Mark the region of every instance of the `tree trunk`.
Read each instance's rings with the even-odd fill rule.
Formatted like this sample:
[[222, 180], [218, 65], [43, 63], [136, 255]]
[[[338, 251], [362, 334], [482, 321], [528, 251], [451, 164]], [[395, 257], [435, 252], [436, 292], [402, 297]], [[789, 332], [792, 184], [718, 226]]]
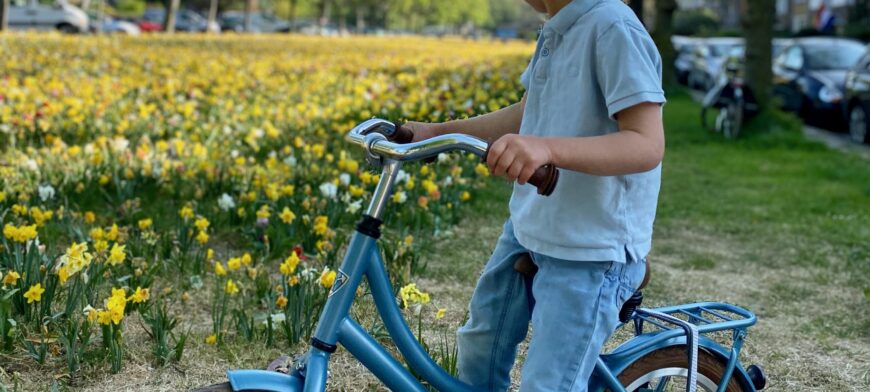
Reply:
[[362, 34], [364, 31], [366, 26], [365, 21], [365, 12], [363, 4], [357, 4], [355, 7], [356, 26], [355, 27], [357, 34]]
[[10, 5], [10, 0], [0, 0], [0, 31], [4, 31], [8, 29], [8, 12]]
[[769, 105], [769, 97], [772, 86], [772, 50], [773, 26], [775, 11], [775, 0], [753, 0], [748, 2], [748, 8], [742, 22], [746, 44], [746, 80], [748, 85], [752, 90], [762, 110], [766, 109]]
[[246, 0], [245, 8], [244, 25], [244, 29], [247, 33], [252, 31], [252, 13], [256, 11], [257, 7], [258, 7], [257, 0]]
[[214, 33], [218, 31], [212, 30], [216, 23], [216, 19], [218, 10], [218, 6], [219, 0], [211, 0], [208, 14], [207, 31]]
[[321, 0], [319, 4], [319, 10], [318, 21], [319, 29], [322, 35], [325, 28], [329, 21], [330, 15], [330, 0]]
[[671, 40], [673, 32], [673, 15], [677, 8], [676, 0], [656, 0], [656, 8], [655, 29], [653, 34], [653, 38], [662, 56], [663, 72], [662, 79], [664, 87], [670, 87], [676, 84], [675, 74], [673, 65], [676, 56], [674, 48]]
[[180, 0], [169, 0], [169, 4], [164, 21], [164, 25], [163, 28], [165, 32], [171, 34], [175, 32], [176, 19], [177, 13], [179, 6]]
[[644, 6], [645, 0], [630, 0], [629, 5], [633, 11], [634, 11], [641, 23], [645, 23], [644, 18]]
[[296, 9], [298, 1], [299, 0], [289, 0], [289, 10], [288, 21], [290, 25], [290, 31], [294, 31], [297, 30], [295, 23], [296, 15]]

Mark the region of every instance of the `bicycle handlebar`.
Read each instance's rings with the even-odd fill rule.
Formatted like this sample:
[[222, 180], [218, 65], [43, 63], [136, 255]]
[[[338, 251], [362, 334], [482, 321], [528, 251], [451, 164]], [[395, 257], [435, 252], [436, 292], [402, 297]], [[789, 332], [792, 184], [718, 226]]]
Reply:
[[[346, 139], [365, 148], [370, 157], [375, 158], [383, 157], [398, 161], [408, 161], [423, 160], [436, 157], [440, 153], [457, 150], [464, 151], [477, 155], [485, 161], [489, 146], [487, 142], [475, 137], [457, 133], [438, 136], [422, 141], [412, 143], [413, 133], [389, 121], [373, 118], [357, 125], [347, 134]], [[553, 191], [558, 181], [560, 171], [550, 164], [538, 168], [528, 182], [538, 188], [538, 194], [549, 196]]]

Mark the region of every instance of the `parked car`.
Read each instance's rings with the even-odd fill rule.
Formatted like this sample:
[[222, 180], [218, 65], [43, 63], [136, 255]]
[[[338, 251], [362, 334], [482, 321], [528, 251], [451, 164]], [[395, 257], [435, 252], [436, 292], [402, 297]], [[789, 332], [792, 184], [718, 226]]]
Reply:
[[19, 0], [11, 2], [7, 17], [8, 27], [13, 30], [57, 30], [68, 33], [80, 33], [88, 31], [89, 23], [88, 17], [84, 11], [62, 0], [48, 3], [36, 0]]
[[858, 41], [842, 38], [822, 37], [796, 38], [791, 45], [783, 50], [773, 63], [774, 83], [774, 94], [781, 100], [784, 109], [797, 112], [809, 122], [834, 127], [845, 125], [842, 106], [846, 75], [848, 71], [858, 63], [865, 51], [864, 45]]
[[[267, 33], [286, 32], [290, 31], [290, 23], [269, 13], [257, 12], [251, 12], [251, 32]], [[223, 31], [232, 31], [241, 32], [245, 31], [245, 13], [242, 11], [228, 11], [221, 14], [219, 20], [220, 26]]]
[[136, 24], [142, 32], [157, 32], [162, 30], [162, 25], [163, 21], [157, 22], [144, 19], [139, 19], [135, 21]]
[[853, 141], [860, 143], [870, 143], [870, 45], [868, 45], [863, 58], [848, 73], [846, 77], [845, 88], [844, 108], [849, 125], [850, 135]]
[[674, 66], [678, 82], [682, 84], [687, 84], [688, 80], [688, 76], [692, 65], [692, 60], [695, 48], [698, 46], [700, 40], [692, 37], [678, 36], [672, 36], [672, 43], [676, 52], [676, 56]]
[[89, 14], [90, 30], [92, 32], [113, 33], [131, 35], [138, 35], [141, 33], [141, 29], [134, 23], [121, 19], [115, 18], [111, 16], [104, 16], [101, 18], [93, 14]]
[[[177, 11], [175, 26], [176, 31], [197, 32], [203, 32], [207, 31], [208, 25], [207, 20], [197, 13], [193, 11], [185, 9], [181, 9]], [[164, 22], [166, 14], [165, 10], [161, 8], [150, 8], [145, 10], [142, 20], [162, 25]]]
[[694, 49], [687, 77], [687, 83], [690, 88], [695, 88], [707, 91], [715, 85], [723, 63], [732, 49], [736, 47], [744, 45], [743, 39], [730, 37], [721, 37], [717, 38], [710, 38], [702, 40]]

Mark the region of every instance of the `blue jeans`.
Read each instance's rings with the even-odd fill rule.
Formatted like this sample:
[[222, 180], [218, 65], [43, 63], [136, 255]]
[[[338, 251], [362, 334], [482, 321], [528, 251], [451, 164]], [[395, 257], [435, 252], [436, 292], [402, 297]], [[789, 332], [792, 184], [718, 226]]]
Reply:
[[525, 339], [531, 320], [533, 333], [521, 374], [521, 391], [585, 391], [602, 346], [618, 325], [618, 311], [640, 283], [645, 271], [645, 260], [630, 260], [626, 263], [571, 261], [531, 253], [532, 259], [538, 268], [529, 292], [524, 278], [512, 268], [516, 259], [521, 253], [530, 253], [518, 243], [509, 219], [495, 249], [479, 279], [470, 303], [470, 319], [457, 332], [459, 379], [487, 391], [506, 391], [510, 385], [510, 372], [516, 357], [517, 345]]

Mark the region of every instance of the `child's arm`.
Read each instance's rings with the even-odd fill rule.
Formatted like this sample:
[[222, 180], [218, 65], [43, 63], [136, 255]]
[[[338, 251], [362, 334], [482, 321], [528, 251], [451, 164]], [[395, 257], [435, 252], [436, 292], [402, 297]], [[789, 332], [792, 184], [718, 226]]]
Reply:
[[487, 163], [493, 174], [524, 184], [539, 167], [546, 164], [553, 164], [557, 167], [599, 176], [621, 175], [652, 170], [661, 162], [664, 152], [664, 132], [661, 115], [661, 106], [657, 103], [642, 103], [620, 111], [616, 117], [620, 131], [602, 136], [586, 137], [546, 138], [522, 135], [508, 135], [497, 140], [490, 148]]
[[478, 137], [492, 143], [505, 135], [518, 133], [522, 119], [526, 100], [525, 94], [521, 101], [497, 111], [466, 119], [456, 120], [440, 123], [431, 123], [409, 122], [402, 126], [414, 133], [414, 142], [449, 133], [463, 133]]

